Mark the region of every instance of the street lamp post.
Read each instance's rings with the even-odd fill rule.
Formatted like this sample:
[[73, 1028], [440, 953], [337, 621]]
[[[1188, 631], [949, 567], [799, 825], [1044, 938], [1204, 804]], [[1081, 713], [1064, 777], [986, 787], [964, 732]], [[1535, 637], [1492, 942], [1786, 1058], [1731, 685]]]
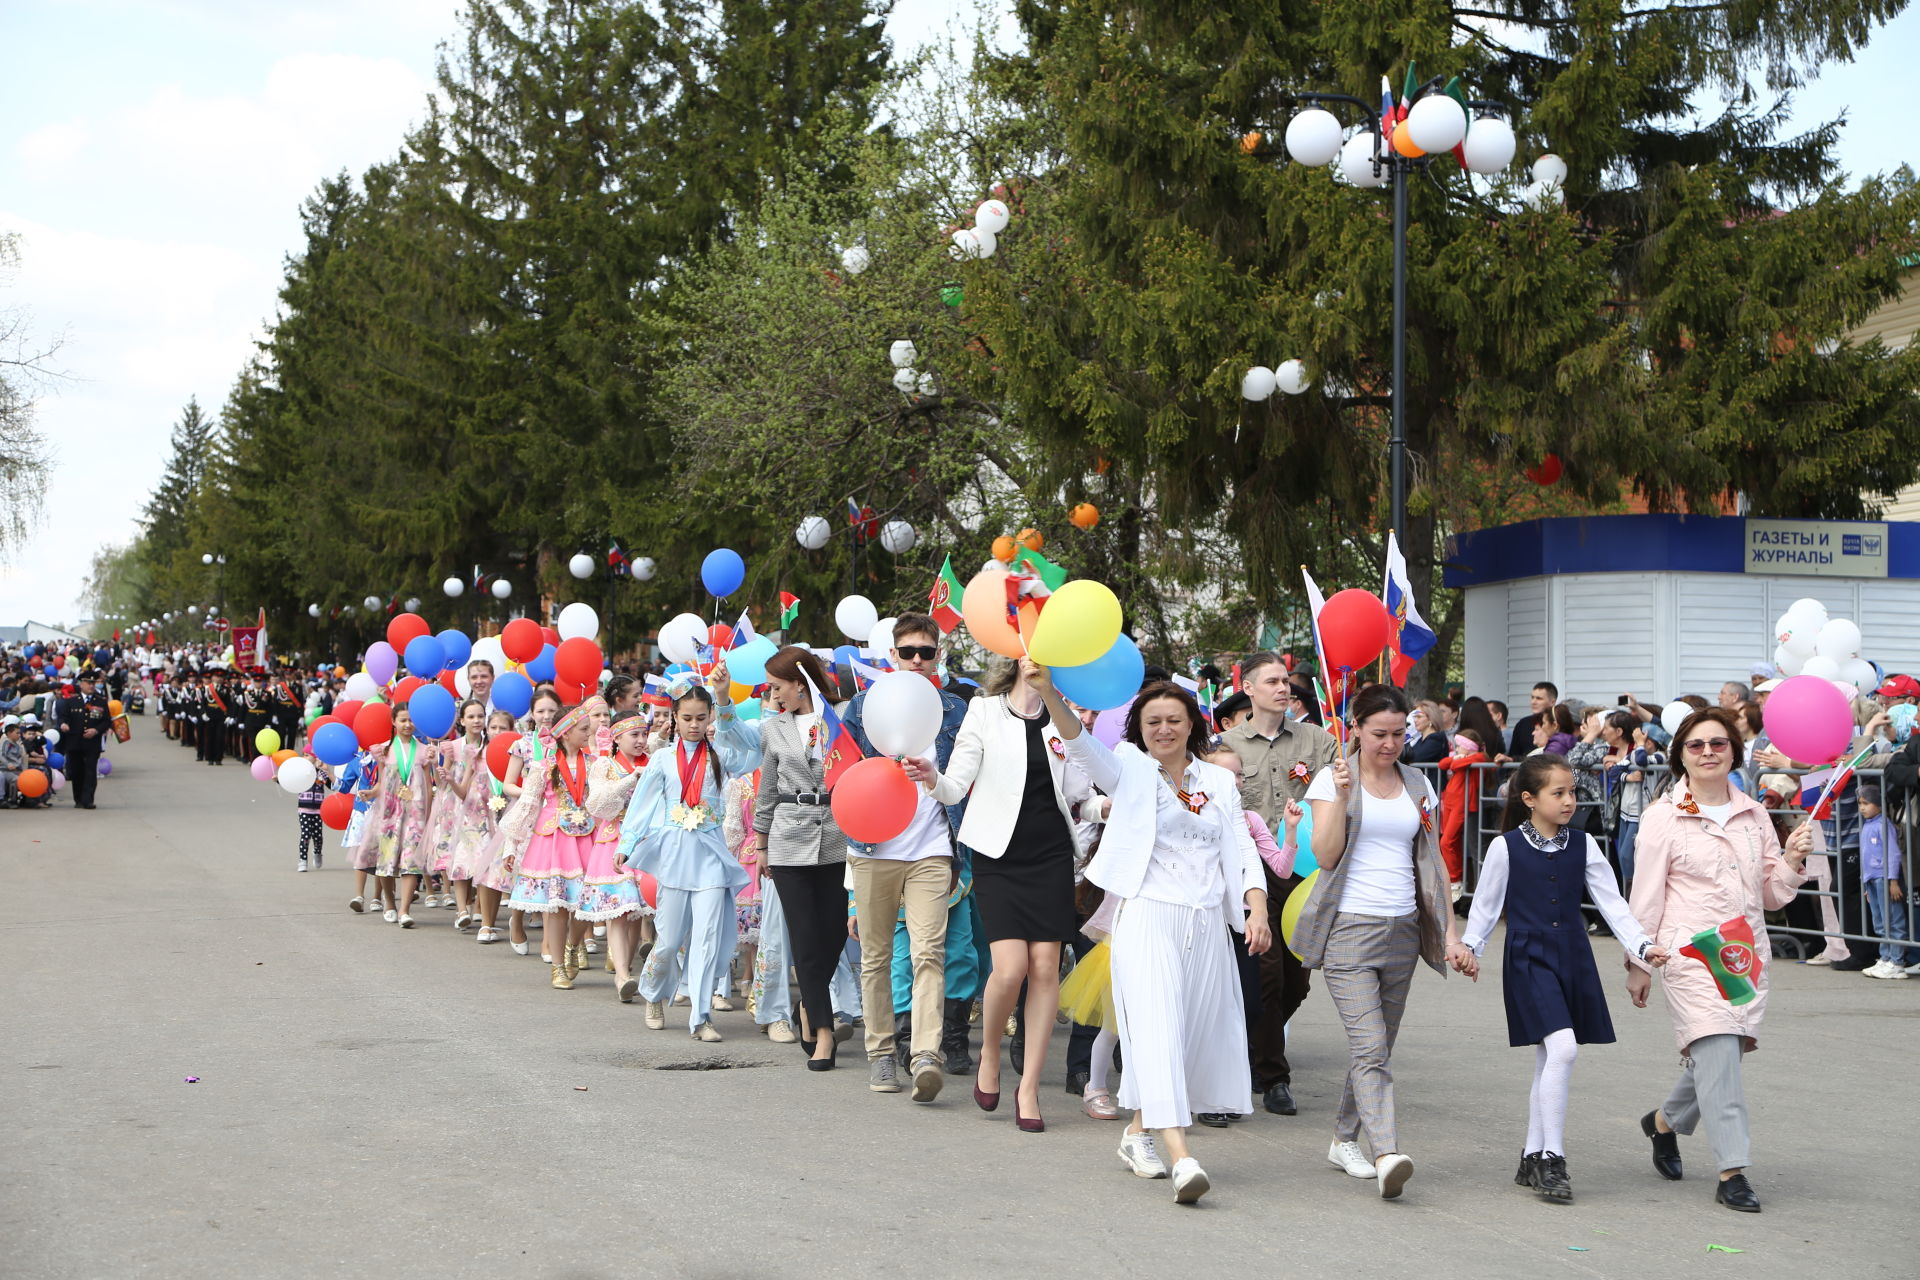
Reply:
[[[1406, 545], [1407, 465], [1406, 396], [1407, 300], [1407, 247], [1410, 179], [1430, 166], [1437, 156], [1455, 150], [1469, 171], [1484, 175], [1496, 174], [1512, 162], [1516, 148], [1514, 134], [1498, 103], [1466, 100], [1449, 91], [1440, 77], [1416, 89], [1408, 101], [1394, 106], [1389, 85], [1383, 78], [1383, 98], [1379, 107], [1347, 94], [1301, 92], [1293, 97], [1311, 105], [1288, 122], [1285, 137], [1287, 151], [1298, 163], [1320, 168], [1339, 161], [1342, 175], [1354, 186], [1367, 190], [1389, 185], [1393, 188], [1393, 235], [1389, 479], [1391, 527], [1402, 545]], [[1328, 104], [1351, 107], [1359, 112], [1366, 129], [1349, 137]], [[1482, 113], [1469, 126], [1468, 109]]]
[[224, 579], [224, 567], [227, 561], [224, 554], [204, 553], [201, 558], [203, 565], [216, 567], [216, 588], [218, 599], [219, 616], [225, 616]]

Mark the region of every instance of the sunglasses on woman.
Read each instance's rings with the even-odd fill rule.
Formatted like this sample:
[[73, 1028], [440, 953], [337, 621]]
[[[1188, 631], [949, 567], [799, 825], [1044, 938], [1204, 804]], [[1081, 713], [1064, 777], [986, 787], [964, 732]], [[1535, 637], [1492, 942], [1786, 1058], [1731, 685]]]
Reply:
[[1707, 739], [1689, 740], [1684, 745], [1685, 750], [1691, 754], [1700, 754], [1704, 752], [1711, 751], [1716, 754], [1727, 751], [1731, 745], [1730, 739], [1723, 737]]

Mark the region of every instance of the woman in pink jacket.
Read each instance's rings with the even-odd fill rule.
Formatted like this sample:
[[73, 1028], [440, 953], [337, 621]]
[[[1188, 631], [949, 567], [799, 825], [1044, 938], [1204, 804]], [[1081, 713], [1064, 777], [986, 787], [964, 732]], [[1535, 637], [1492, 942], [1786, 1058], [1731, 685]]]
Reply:
[[[1642, 1118], [1642, 1129], [1652, 1141], [1654, 1169], [1667, 1179], [1680, 1180], [1682, 1171], [1677, 1139], [1704, 1120], [1720, 1171], [1715, 1200], [1739, 1212], [1760, 1212], [1760, 1204], [1744, 1173], [1749, 1161], [1749, 1127], [1742, 1080], [1742, 1055], [1754, 1049], [1766, 1004], [1771, 950], [1763, 913], [1791, 902], [1806, 877], [1802, 866], [1811, 846], [1811, 827], [1802, 824], [1781, 848], [1766, 809], [1729, 783], [1730, 773], [1741, 766], [1742, 734], [1732, 712], [1714, 706], [1690, 714], [1673, 737], [1673, 789], [1646, 808], [1636, 846], [1636, 868], [1630, 905], [1648, 936], [1676, 957], [1663, 971], [1665, 992], [1684, 1069], [1666, 1102]], [[1743, 973], [1756, 991], [1749, 1002], [1736, 1005], [1723, 996], [1712, 972], [1699, 960], [1677, 954], [1699, 933], [1718, 930], [1724, 938], [1737, 920], [1751, 930], [1754, 946], [1750, 969], [1741, 948], [1722, 949], [1730, 970]], [[1636, 1007], [1645, 1007], [1652, 975], [1642, 961], [1629, 957], [1628, 993]]]

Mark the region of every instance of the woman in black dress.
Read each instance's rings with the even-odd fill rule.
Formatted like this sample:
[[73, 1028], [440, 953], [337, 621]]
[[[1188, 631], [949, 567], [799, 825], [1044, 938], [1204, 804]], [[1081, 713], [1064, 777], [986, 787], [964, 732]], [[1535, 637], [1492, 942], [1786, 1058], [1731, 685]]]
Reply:
[[991, 667], [982, 696], [972, 699], [944, 773], [925, 760], [908, 761], [909, 774], [927, 785], [942, 804], [968, 803], [957, 837], [964, 854], [972, 856], [974, 891], [993, 965], [983, 995], [983, 1049], [974, 1088], [975, 1102], [985, 1111], [997, 1108], [1000, 1092], [1000, 1039], [1024, 983], [1026, 987], [1025, 1024], [1036, 1032], [1027, 1041], [1015, 1106], [1017, 1126], [1026, 1132], [1042, 1132], [1037, 1089], [1057, 1011], [1061, 946], [1077, 934], [1074, 894], [1075, 838], [1071, 816], [1077, 803], [1092, 793], [1083, 775], [1069, 765], [1036, 692], [1018, 679], [1014, 663], [1002, 661]]

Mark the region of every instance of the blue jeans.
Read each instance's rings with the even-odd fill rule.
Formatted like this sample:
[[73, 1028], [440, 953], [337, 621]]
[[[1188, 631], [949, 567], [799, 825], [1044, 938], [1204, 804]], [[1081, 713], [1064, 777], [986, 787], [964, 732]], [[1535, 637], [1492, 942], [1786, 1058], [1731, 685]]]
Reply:
[[1913, 962], [1913, 949], [1903, 945], [1909, 938], [1906, 903], [1902, 901], [1892, 901], [1886, 896], [1887, 883], [1884, 879], [1875, 878], [1863, 881], [1863, 887], [1874, 933], [1891, 940], [1880, 944], [1879, 955], [1882, 961], [1903, 966]]
[[1619, 823], [1615, 841], [1615, 850], [1619, 873], [1623, 888], [1632, 880], [1634, 871], [1634, 851], [1639, 824], [1639, 819], [1622, 819]]

